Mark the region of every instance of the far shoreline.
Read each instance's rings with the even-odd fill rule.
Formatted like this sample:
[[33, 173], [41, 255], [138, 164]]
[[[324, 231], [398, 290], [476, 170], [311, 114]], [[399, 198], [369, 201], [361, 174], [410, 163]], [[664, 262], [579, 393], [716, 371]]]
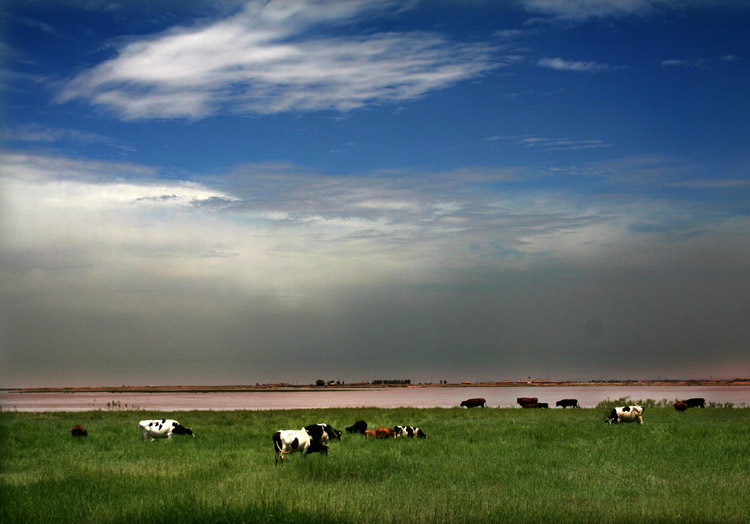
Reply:
[[688, 380], [629, 380], [573, 381], [531, 380], [483, 382], [467, 382], [442, 384], [438, 383], [398, 384], [379, 384], [363, 383], [318, 385], [310, 384], [300, 385], [285, 383], [279, 383], [248, 385], [192, 385], [86, 386], [31, 387], [0, 388], [0, 392], [27, 393], [90, 393], [94, 392], [117, 393], [217, 393], [240, 392], [282, 392], [286, 391], [297, 392], [312, 391], [317, 392], [380, 389], [434, 388], [515, 387], [650, 387], [741, 386], [750, 386], [750, 378], [728, 380], [714, 379]]

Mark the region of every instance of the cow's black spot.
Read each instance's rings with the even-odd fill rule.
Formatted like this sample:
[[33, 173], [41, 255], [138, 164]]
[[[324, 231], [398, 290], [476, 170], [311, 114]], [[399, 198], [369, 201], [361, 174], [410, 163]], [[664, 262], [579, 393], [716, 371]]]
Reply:
[[414, 431], [412, 427], [407, 427], [407, 433], [409, 437], [413, 437], [414, 435]]
[[630, 407], [629, 406], [625, 406], [622, 410], [624, 412], [628, 412], [630, 411]]
[[314, 425], [309, 425], [304, 428], [313, 440], [319, 441], [322, 440], [324, 428], [317, 424], [312, 424]]
[[295, 438], [291, 444], [293, 449], [297, 449], [299, 445], [299, 441], [298, 438]]

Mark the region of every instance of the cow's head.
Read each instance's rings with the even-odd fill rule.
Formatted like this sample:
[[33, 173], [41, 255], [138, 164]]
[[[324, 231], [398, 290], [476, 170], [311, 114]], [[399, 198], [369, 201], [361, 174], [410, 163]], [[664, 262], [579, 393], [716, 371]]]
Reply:
[[419, 438], [429, 438], [421, 429], [417, 428], [416, 432], [416, 436]]
[[326, 423], [325, 428], [326, 433], [328, 433], [329, 439], [334, 438], [340, 440], [341, 438], [342, 432], [338, 430], [327, 424]]
[[183, 435], [188, 435], [194, 437], [196, 436], [192, 433], [192, 428], [187, 428], [177, 423], [176, 422], [173, 426], [172, 434]]

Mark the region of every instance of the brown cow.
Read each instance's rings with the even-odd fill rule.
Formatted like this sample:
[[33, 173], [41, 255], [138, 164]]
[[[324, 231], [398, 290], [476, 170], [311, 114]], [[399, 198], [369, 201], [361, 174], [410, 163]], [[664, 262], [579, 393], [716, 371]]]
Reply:
[[523, 408], [529, 408], [536, 407], [536, 406], [538, 402], [538, 398], [536, 397], [521, 397], [517, 398], [517, 403]]
[[72, 429], [71, 432], [72, 436], [76, 437], [87, 436], [88, 434], [86, 429], [79, 425], [75, 425]]
[[391, 438], [395, 436], [395, 433], [393, 429], [386, 427], [378, 427], [376, 431], [376, 437], [380, 439], [383, 438]]
[[686, 402], [682, 401], [678, 401], [673, 404], [673, 405], [676, 410], [682, 412], [687, 410], [688, 409], [688, 405]]
[[486, 400], [483, 398], [472, 398], [463, 401], [460, 403], [460, 407], [465, 407], [469, 408], [478, 407], [486, 407]]
[[364, 430], [364, 432], [365, 438], [377, 438], [376, 430], [368, 429]]

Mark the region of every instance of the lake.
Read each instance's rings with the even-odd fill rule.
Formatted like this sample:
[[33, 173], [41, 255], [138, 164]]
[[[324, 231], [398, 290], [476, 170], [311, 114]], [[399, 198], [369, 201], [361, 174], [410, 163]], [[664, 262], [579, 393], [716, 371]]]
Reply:
[[516, 397], [538, 397], [540, 402], [546, 402], [554, 407], [556, 401], [565, 398], [577, 398], [581, 407], [593, 408], [602, 400], [629, 397], [634, 400], [646, 399], [671, 400], [698, 397], [706, 398], [706, 402], [732, 403], [737, 407], [750, 405], [750, 386], [572, 386], [568, 387], [476, 387], [394, 388], [317, 391], [285, 391], [136, 393], [88, 392], [53, 392], [25, 393], [12, 391], [0, 392], [0, 408], [4, 411], [32, 412], [110, 410], [113, 402], [119, 403], [119, 409], [141, 409], [151, 411], [228, 410], [261, 410], [351, 407], [413, 407], [424, 408], [441, 407], [445, 408], [458, 406], [462, 400], [474, 397], [485, 397], [488, 407], [517, 407]]

